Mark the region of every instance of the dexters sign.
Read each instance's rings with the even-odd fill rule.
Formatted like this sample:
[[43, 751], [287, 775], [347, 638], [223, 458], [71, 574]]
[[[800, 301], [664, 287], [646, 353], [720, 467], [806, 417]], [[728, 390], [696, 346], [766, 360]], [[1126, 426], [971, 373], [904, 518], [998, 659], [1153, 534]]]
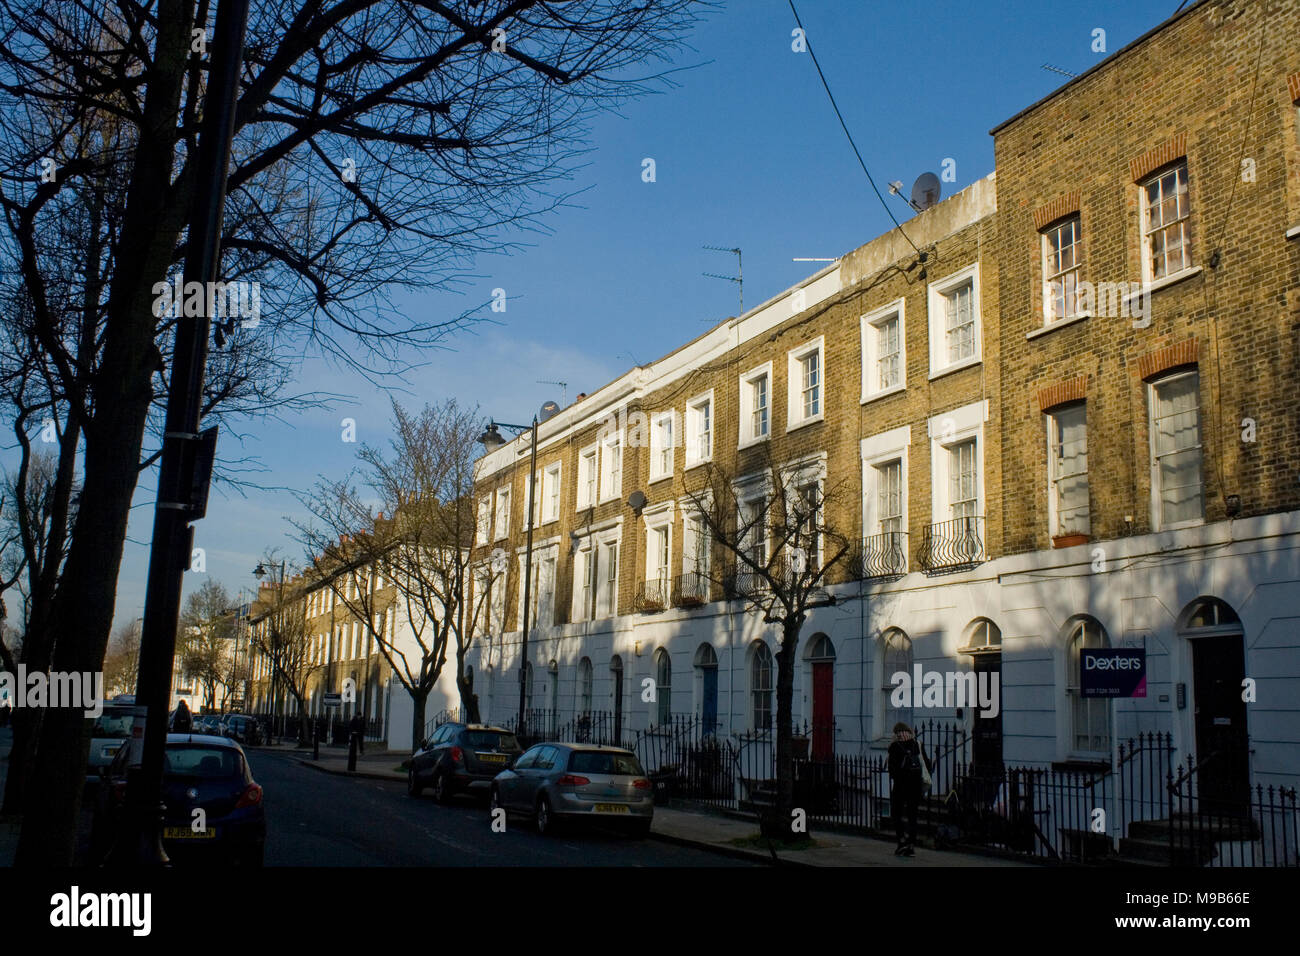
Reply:
[[1146, 697], [1146, 662], [1144, 649], [1123, 648], [1119, 649], [1082, 649], [1081, 654], [1081, 692], [1084, 697]]

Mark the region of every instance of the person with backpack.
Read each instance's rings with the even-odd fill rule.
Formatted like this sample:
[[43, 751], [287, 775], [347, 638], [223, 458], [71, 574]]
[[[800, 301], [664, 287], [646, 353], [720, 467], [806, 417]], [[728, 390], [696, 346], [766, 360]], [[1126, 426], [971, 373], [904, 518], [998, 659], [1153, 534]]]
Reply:
[[927, 763], [912, 729], [906, 723], [900, 722], [893, 727], [893, 740], [888, 749], [888, 769], [891, 781], [891, 808], [897, 839], [896, 856], [913, 856], [916, 839], [919, 803], [929, 775]]

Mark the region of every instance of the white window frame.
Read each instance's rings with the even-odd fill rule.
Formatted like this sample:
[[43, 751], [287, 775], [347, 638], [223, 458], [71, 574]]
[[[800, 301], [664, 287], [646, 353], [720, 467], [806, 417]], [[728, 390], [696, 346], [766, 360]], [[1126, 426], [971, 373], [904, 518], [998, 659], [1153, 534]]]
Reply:
[[[810, 424], [824, 420], [826, 404], [826, 372], [824, 335], [789, 351], [787, 355], [787, 433]], [[805, 407], [807, 398], [804, 377], [804, 365], [807, 359], [815, 355], [817, 364], [817, 380], [815, 384], [818, 411], [807, 415]]]
[[[599, 443], [599, 473], [597, 493], [597, 503], [601, 504], [620, 499], [626, 447], [624, 430], [620, 429], [602, 437]], [[616, 471], [609, 466], [611, 452], [616, 448], [618, 466]]]
[[[616, 537], [603, 537], [599, 540], [595, 550], [597, 561], [595, 568], [595, 620], [618, 617], [618, 598], [621, 557], [621, 538]], [[608, 556], [612, 547], [614, 557], [611, 575]]]
[[[644, 516], [646, 528], [646, 583], [653, 581], [662, 581], [666, 599], [672, 582], [673, 525], [674, 521], [673, 502], [668, 502], [666, 508], [656, 510], [653, 514], [647, 512]], [[662, 541], [655, 540], [662, 534]], [[661, 552], [666, 548], [666, 555]]]
[[[744, 476], [733, 483], [733, 496], [740, 514], [736, 515], [742, 526], [747, 522], [742, 509], [761, 498], [765, 502], [763, 528], [764, 563], [772, 557], [772, 536], [770, 516], [771, 503], [775, 491], [770, 474], [766, 472]], [[738, 562], [736, 570], [741, 573], [750, 573], [748, 566]], [[753, 542], [745, 541], [745, 547], [752, 548]]]
[[[982, 360], [982, 319], [980, 265], [978, 261], [966, 267], [928, 285], [928, 304], [930, 369], [929, 378], [934, 379], [957, 370], [980, 364]], [[971, 287], [973, 330], [973, 352], [971, 356], [952, 362], [947, 361], [948, 348], [946, 326], [946, 301], [950, 294], [968, 283]]]
[[[906, 347], [905, 298], [900, 298], [860, 317], [862, 354], [861, 397], [862, 404], [906, 389]], [[896, 317], [898, 328], [899, 381], [894, 385], [882, 388], [875, 384], [879, 381], [879, 363], [882, 356], [880, 350], [881, 327]]]
[[932, 490], [931, 524], [935, 524], [954, 519], [951, 511], [949, 462], [951, 448], [973, 438], [976, 442], [975, 456], [976, 470], [976, 515], [986, 520], [986, 485], [984, 425], [988, 418], [988, 400], [983, 400], [932, 417], [926, 425], [931, 444]]
[[[788, 464], [782, 470], [782, 482], [787, 496], [797, 495], [800, 489], [816, 482], [818, 493], [818, 507], [821, 516], [818, 524], [824, 528], [826, 521], [825, 485], [828, 471], [827, 466], [828, 457], [824, 451]], [[814, 570], [820, 570], [826, 559], [824, 532], [819, 529], [817, 533], [817, 561]], [[792, 538], [786, 545], [792, 549], [795, 545]]]
[[[551, 539], [534, 545], [532, 555], [533, 569], [529, 585], [531, 607], [529, 611], [530, 628], [553, 627], [555, 606], [554, 597], [555, 587], [558, 576], [558, 539]], [[522, 629], [524, 603], [523, 584], [526, 567], [527, 548], [519, 549], [517, 557], [520, 584], [516, 598], [519, 625]], [[549, 565], [551, 569], [549, 583], [544, 569]], [[539, 621], [545, 619], [548, 623], [540, 626]]]
[[[675, 450], [678, 432], [677, 413], [675, 409], [655, 414], [652, 418], [650, 428], [650, 444], [649, 481], [654, 482], [673, 477], [675, 467]], [[666, 422], [668, 429], [668, 446], [664, 448], [662, 429]], [[666, 451], [667, 458], [666, 471], [662, 460]]]
[[[478, 502], [476, 537], [477, 546], [487, 545], [491, 539], [491, 531], [493, 512], [491, 494], [480, 498]], [[313, 595], [313, 607], [316, 602], [317, 595]]]
[[[738, 449], [746, 448], [769, 439], [773, 429], [773, 403], [772, 399], [773, 363], [770, 361], [740, 376], [739, 383], [740, 410], [739, 433], [740, 437]], [[755, 384], [765, 376], [767, 383], [767, 409], [766, 432], [762, 434], [755, 434], [753, 428], [753, 418], [756, 410], [753, 393]]]
[[[1149, 442], [1151, 498], [1151, 528], [1157, 532], [1201, 525], [1205, 523], [1206, 486], [1205, 459], [1205, 445], [1203, 433], [1202, 399], [1199, 367], [1163, 375], [1147, 383], [1147, 407]], [[1159, 387], [1188, 376], [1196, 376], [1197, 443], [1195, 447], [1201, 453], [1199, 460], [1201, 512], [1199, 517], [1178, 522], [1163, 523], [1161, 519], [1160, 484], [1159, 472], [1160, 462], [1156, 454], [1156, 411], [1157, 391]]]
[[[576, 510], [581, 511], [595, 505], [599, 490], [599, 444], [592, 444], [581, 450], [578, 457], [576, 496]], [[588, 475], [588, 464], [591, 468]], [[595, 497], [590, 493], [595, 491]]]
[[[708, 392], [699, 395], [687, 402], [684, 424], [685, 465], [687, 469], [712, 461], [717, 428], [714, 392], [711, 388]], [[707, 454], [700, 455], [702, 408], [707, 408], [709, 421]]]
[[[495, 495], [494, 522], [494, 540], [498, 541], [507, 538], [509, 534], [512, 500], [512, 488], [508, 485], [496, 488]], [[502, 502], [503, 496], [505, 504], [503, 509]]]
[[[1139, 184], [1140, 239], [1141, 245], [1140, 252], [1143, 283], [1148, 286], [1154, 283], [1162, 283], [1190, 272], [1194, 267], [1190, 201], [1190, 171], [1185, 157], [1145, 177]], [[1154, 270], [1149, 238], [1155, 233], [1151, 226], [1147, 188], [1174, 173], [1177, 183], [1177, 174], [1180, 170], [1187, 182], [1187, 205], [1185, 215], [1168, 223], [1162, 223], [1160, 230], [1167, 230], [1177, 223], [1182, 223], [1184, 258], [1182, 268], [1171, 271], [1157, 277]]]
[[[1087, 461], [1087, 445], [1088, 421], [1086, 400], [1066, 404], [1053, 408], [1044, 414], [1047, 436], [1049, 527], [1052, 536], [1071, 534], [1090, 534], [1091, 502], [1091, 491]], [[1075, 477], [1057, 473], [1058, 457], [1056, 453], [1059, 417], [1064, 413], [1081, 410], [1083, 414], [1085, 467], [1082, 474], [1088, 499], [1082, 530], [1070, 530], [1062, 527], [1060, 521], [1060, 499], [1058, 486], [1064, 478]]]
[[572, 592], [572, 619], [575, 623], [589, 620], [593, 617], [595, 582], [595, 559], [597, 544], [593, 541], [575, 551]]
[[[1082, 237], [1081, 214], [1077, 211], [1056, 220], [1040, 232], [1041, 262], [1043, 281], [1043, 314], [1045, 327], [1075, 319], [1086, 317], [1087, 313], [1079, 308], [1079, 284], [1082, 272]], [[1053, 271], [1053, 248], [1050, 240], [1052, 235], [1059, 235], [1066, 225], [1074, 225], [1073, 266], [1058, 272]], [[1052, 281], [1073, 275], [1075, 291], [1071, 297], [1063, 291], [1063, 315], [1055, 315], [1055, 299]]]
[[562, 506], [562, 462], [553, 462], [543, 468], [542, 492], [543, 496], [542, 513], [542, 524], [546, 524], [559, 519]]
[[[895, 461], [900, 463], [901, 532], [905, 534], [909, 531], [908, 503], [909, 453], [911, 437], [911, 426], [903, 426], [865, 439], [860, 444], [860, 454], [863, 472], [863, 537], [868, 538], [883, 533], [880, 525], [878, 468]], [[905, 562], [907, 548], [903, 551]]]

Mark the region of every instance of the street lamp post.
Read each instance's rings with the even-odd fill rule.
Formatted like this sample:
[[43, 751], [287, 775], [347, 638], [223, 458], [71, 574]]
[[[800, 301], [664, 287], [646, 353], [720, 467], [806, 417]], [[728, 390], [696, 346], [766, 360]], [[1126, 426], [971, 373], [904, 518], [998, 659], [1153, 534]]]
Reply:
[[[278, 691], [281, 682], [277, 662], [277, 654], [279, 650], [279, 629], [273, 626], [271, 636], [272, 645], [270, 683], [269, 688], [272, 713], [272, 729], [281, 715], [277, 712], [280, 708], [281, 702]], [[276, 566], [273, 562], [269, 571], [261, 561], [252, 572], [259, 582], [270, 573], [272, 574], [272, 585], [277, 588], [275, 600], [277, 609], [282, 602], [286, 569], [285, 561], [281, 561], [279, 566], [278, 585], [274, 573]], [[284, 728], [281, 721], [279, 735], [284, 736]]]
[[537, 477], [536, 470], [538, 416], [534, 416], [531, 426], [523, 426], [491, 421], [484, 433], [478, 440], [490, 452], [507, 444], [499, 433], [498, 427], [510, 428], [520, 434], [531, 429], [530, 476], [529, 483], [528, 522], [526, 540], [525, 573], [521, 643], [519, 702], [516, 735], [523, 736], [526, 732], [526, 709], [529, 619], [530, 610], [532, 555]]

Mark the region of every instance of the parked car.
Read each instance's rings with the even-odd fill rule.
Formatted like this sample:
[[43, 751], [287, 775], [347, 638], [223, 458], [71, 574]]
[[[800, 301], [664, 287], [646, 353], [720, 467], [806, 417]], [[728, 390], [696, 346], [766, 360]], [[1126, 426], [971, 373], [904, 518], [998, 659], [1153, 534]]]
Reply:
[[542, 743], [531, 748], [518, 758], [511, 768], [498, 773], [490, 789], [491, 808], [532, 815], [540, 834], [550, 833], [560, 821], [579, 821], [616, 826], [638, 837], [645, 837], [650, 831], [654, 810], [654, 789], [636, 755], [624, 748], [572, 743]]
[[242, 744], [253, 746], [259, 746], [262, 742], [262, 728], [256, 719], [247, 715], [235, 714], [224, 718], [224, 734], [229, 737], [238, 741]]
[[[225, 862], [261, 867], [266, 833], [263, 789], [253, 778], [241, 746], [233, 740], [212, 735], [196, 734], [167, 734], [163, 783], [164, 821], [162, 833], [164, 849], [174, 862]], [[105, 859], [123, 822], [129, 748], [122, 748], [107, 768], [102, 768], [91, 828], [91, 854], [96, 863]], [[203, 828], [195, 829], [195, 809], [203, 809]]]
[[106, 703], [100, 716], [94, 719], [90, 732], [91, 740], [87, 767], [86, 792], [88, 801], [92, 796], [100, 781], [98, 771], [111, 763], [117, 753], [131, 739], [134, 722], [133, 704]]
[[448, 803], [456, 793], [471, 792], [486, 796], [496, 775], [512, 765], [522, 750], [514, 734], [502, 728], [478, 724], [448, 723], [440, 726], [412, 757], [408, 768], [408, 791], [411, 796], [419, 796], [425, 786], [430, 787], [439, 803]]

